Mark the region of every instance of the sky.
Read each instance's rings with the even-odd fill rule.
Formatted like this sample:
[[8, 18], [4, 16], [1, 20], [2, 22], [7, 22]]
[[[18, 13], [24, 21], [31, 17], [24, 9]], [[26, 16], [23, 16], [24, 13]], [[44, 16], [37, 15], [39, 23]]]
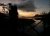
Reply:
[[44, 11], [48, 11], [49, 9], [49, 5], [48, 5], [50, 0], [37, 0], [39, 1], [35, 0], [34, 0], [35, 4], [36, 7], [40, 9], [37, 10]]
[[[0, 3], [5, 3], [6, 4], [10, 2], [13, 3], [18, 4], [19, 8], [18, 9], [18, 13], [23, 16], [35, 16], [33, 15], [38, 14], [44, 11], [48, 12], [50, 8], [49, 9], [49, 5], [48, 5], [50, 0], [33, 0], [35, 1], [31, 0], [0, 0]], [[1, 6], [0, 9], [1, 11]]]

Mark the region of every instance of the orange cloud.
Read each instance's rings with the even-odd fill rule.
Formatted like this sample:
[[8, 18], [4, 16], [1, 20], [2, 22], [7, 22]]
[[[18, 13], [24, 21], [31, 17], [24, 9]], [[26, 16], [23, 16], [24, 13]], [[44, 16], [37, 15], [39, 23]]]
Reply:
[[27, 18], [31, 19], [29, 18], [33, 19], [33, 18], [36, 14], [40, 14], [39, 13], [38, 11], [34, 12], [27, 12], [19, 10], [18, 9], [19, 16], [18, 14], [18, 18]]

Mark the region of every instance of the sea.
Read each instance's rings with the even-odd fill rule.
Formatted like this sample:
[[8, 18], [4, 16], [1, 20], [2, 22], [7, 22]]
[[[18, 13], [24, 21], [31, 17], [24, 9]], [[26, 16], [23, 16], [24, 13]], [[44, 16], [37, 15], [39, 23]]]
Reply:
[[[40, 20], [35, 20], [36, 22], [31, 24], [31, 26], [25, 26], [24, 32], [25, 34], [32, 35], [32, 36], [36, 36], [38, 33], [41, 33], [42, 31], [44, 31], [44, 25], [43, 25], [43, 21]], [[20, 29], [18, 29], [19, 31], [22, 33], [23, 30], [23, 28], [21, 28], [22, 31], [20, 31]], [[34, 25], [35, 27], [33, 27]], [[39, 24], [37, 25], [37, 24]], [[33, 29], [33, 28], [35, 28]], [[37, 33], [37, 32], [39, 32]], [[40, 22], [40, 23], [39, 22]], [[36, 25], [36, 26], [35, 26]], [[32, 27], [31, 26], [32, 26]], [[32, 27], [33, 27], [33, 28]], [[35, 30], [34, 29], [35, 29]], [[29, 30], [29, 31], [28, 30]], [[28, 32], [27, 32], [28, 31]]]

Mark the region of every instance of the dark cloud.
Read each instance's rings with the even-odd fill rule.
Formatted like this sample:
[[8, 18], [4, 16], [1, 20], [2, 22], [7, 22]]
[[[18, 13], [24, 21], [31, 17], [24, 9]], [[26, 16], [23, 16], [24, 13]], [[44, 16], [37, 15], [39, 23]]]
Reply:
[[26, 2], [24, 2], [20, 1], [23, 2], [18, 5], [18, 9], [25, 11], [31, 12], [29, 11], [34, 12], [36, 8], [34, 5], [34, 1], [32, 0], [25, 0], [27, 1], [23, 0], [24, 1]]
[[36, 8], [34, 4], [34, 0], [1, 0], [0, 2], [6, 3], [6, 4], [11, 2], [11, 3], [15, 4], [13, 3], [17, 4], [18, 8], [19, 9], [25, 11], [29, 11], [34, 12]]

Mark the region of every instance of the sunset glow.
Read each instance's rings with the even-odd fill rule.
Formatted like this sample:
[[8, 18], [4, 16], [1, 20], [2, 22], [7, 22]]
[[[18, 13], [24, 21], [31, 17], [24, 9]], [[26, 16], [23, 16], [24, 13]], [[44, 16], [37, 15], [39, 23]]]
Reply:
[[27, 12], [19, 10], [18, 11], [19, 16], [17, 17], [22, 18], [26, 17], [24, 18], [30, 18], [34, 16], [36, 16], [34, 15], [38, 13], [34, 12]]
[[[18, 10], [18, 17], [21, 18], [30, 18], [36, 15], [37, 14], [39, 13], [37, 12], [29, 12]], [[1, 13], [3, 13], [2, 10], [3, 9], [1, 5], [0, 8]], [[8, 11], [6, 8], [5, 11]]]

